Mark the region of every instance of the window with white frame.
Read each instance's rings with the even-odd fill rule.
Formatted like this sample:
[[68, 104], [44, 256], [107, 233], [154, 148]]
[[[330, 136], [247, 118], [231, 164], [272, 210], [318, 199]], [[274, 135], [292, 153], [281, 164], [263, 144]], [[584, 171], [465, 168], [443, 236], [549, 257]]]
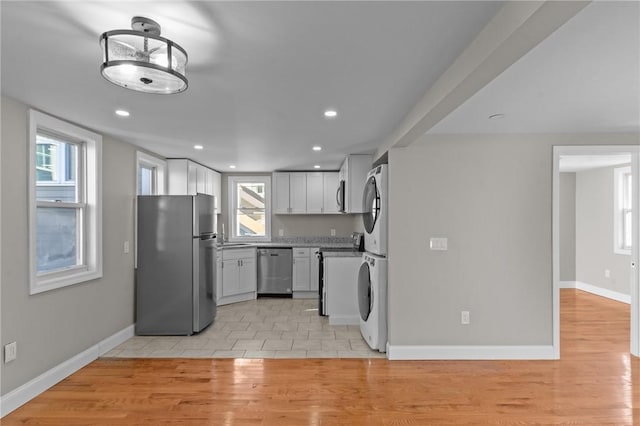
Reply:
[[163, 195], [165, 192], [165, 177], [166, 161], [139, 151], [136, 153], [137, 169], [137, 195]]
[[614, 168], [614, 253], [631, 255], [632, 241], [632, 178], [631, 167]]
[[31, 110], [29, 114], [30, 180], [30, 264], [31, 270], [30, 293], [33, 294], [102, 277], [101, 222], [101, 136], [87, 130], [39, 112]]
[[271, 211], [270, 185], [271, 181], [270, 176], [230, 176], [228, 180], [229, 196], [229, 216], [230, 226], [229, 239], [233, 241], [270, 241], [271, 237], [270, 223]]

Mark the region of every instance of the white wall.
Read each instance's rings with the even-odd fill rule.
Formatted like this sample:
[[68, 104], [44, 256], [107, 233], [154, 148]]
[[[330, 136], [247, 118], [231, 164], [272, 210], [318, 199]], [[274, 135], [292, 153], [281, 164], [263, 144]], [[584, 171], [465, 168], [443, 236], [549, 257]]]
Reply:
[[[392, 149], [389, 154], [389, 307], [389, 345], [543, 345], [552, 346], [552, 145], [637, 144], [637, 135], [425, 135], [409, 147]], [[429, 251], [428, 246], [429, 237], [449, 237], [449, 251]], [[460, 326], [460, 310], [470, 310], [471, 325]]]
[[[630, 295], [630, 266], [631, 256], [614, 253], [613, 246], [614, 230], [613, 226], [614, 206], [614, 166], [576, 173], [576, 280], [580, 282], [626, 295]], [[610, 277], [605, 277], [605, 269], [610, 271]]]
[[2, 365], [1, 391], [3, 395], [71, 357], [134, 323], [134, 284], [133, 251], [128, 254], [123, 253], [124, 240], [133, 241], [133, 202], [135, 191], [135, 147], [108, 137], [103, 137], [103, 278], [31, 296], [29, 295], [28, 208], [27, 192], [28, 184], [28, 164], [27, 105], [2, 97], [1, 113], [2, 139], [1, 187], [2, 210], [1, 327], [2, 345], [16, 340], [18, 345], [18, 356], [15, 361]]

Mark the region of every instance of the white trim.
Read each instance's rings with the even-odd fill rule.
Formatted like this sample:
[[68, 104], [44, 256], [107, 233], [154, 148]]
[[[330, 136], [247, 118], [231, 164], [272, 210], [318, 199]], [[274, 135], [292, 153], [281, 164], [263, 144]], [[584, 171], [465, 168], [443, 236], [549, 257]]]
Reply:
[[360, 315], [329, 315], [329, 325], [360, 325]]
[[[98, 134], [78, 126], [34, 110], [29, 110], [29, 172], [29, 186], [28, 190], [29, 198], [29, 255], [30, 269], [29, 294], [31, 295], [79, 283], [101, 278], [103, 274], [102, 257], [102, 136]], [[70, 268], [69, 270], [44, 274], [37, 274], [36, 267], [36, 186], [35, 163], [36, 137], [38, 129], [44, 129], [84, 143], [83, 157], [79, 156], [78, 161], [84, 165], [85, 178], [82, 183], [85, 194], [85, 210], [83, 232], [87, 234], [82, 236], [84, 259], [82, 268]]]
[[[553, 344], [556, 357], [560, 357], [559, 291], [560, 287], [559, 268], [559, 239], [559, 160], [561, 155], [602, 155], [630, 153], [632, 160], [631, 165], [633, 184], [636, 188], [640, 186], [640, 146], [634, 145], [619, 145], [579, 146], [553, 146], [552, 206], [552, 240], [553, 312]], [[629, 261], [637, 266], [630, 270], [631, 283], [630, 294], [631, 305], [630, 326], [631, 331], [630, 342], [630, 353], [636, 356], [640, 356], [640, 289], [639, 265], [640, 241], [640, 215], [634, 213], [632, 228], [638, 230], [633, 233], [632, 254]], [[640, 197], [634, 197], [632, 211], [639, 211]]]
[[[246, 176], [236, 175], [232, 175], [228, 177], [228, 190], [227, 195], [228, 201], [228, 211], [229, 229], [226, 236], [229, 242], [271, 242], [271, 214], [272, 210], [271, 187], [271, 175], [265, 175]], [[237, 195], [235, 189], [235, 184], [243, 182], [259, 182], [265, 184], [265, 237], [244, 237], [234, 236], [235, 224], [236, 219], [234, 206], [236, 202]]]
[[138, 169], [141, 165], [145, 165], [153, 167], [156, 173], [155, 180], [155, 191], [154, 195], [164, 195], [166, 191], [167, 163], [165, 160], [143, 152], [138, 150], [136, 153], [136, 195], [139, 187], [139, 178]]
[[95, 360], [100, 356], [134, 336], [134, 325], [130, 325], [124, 329], [110, 336], [80, 353], [74, 356], [50, 369], [21, 386], [7, 393], [0, 398], [0, 418], [5, 416], [53, 386], [59, 382]]
[[629, 295], [611, 290], [593, 285], [578, 281], [561, 281], [559, 284], [559, 288], [571, 288], [581, 290], [595, 295], [627, 304], [631, 304], [631, 296]]
[[621, 215], [623, 208], [623, 192], [624, 186], [622, 180], [623, 176], [631, 172], [631, 166], [615, 167], [613, 171], [614, 175], [613, 220], [613, 251], [615, 254], [626, 255], [631, 255], [631, 249], [623, 248], [621, 247], [623, 238], [622, 233], [623, 221]]
[[512, 346], [439, 346], [405, 345], [387, 345], [387, 358], [390, 360], [547, 360], [558, 359], [552, 345]]
[[558, 288], [561, 289], [576, 289], [577, 287], [577, 281], [559, 281]]

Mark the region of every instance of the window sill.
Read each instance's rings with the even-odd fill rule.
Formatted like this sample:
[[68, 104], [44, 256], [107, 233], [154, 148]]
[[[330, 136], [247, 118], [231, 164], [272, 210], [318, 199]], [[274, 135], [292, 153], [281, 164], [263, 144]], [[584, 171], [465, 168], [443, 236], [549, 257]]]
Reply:
[[30, 295], [32, 295], [72, 285], [94, 280], [102, 277], [102, 270], [86, 269], [80, 270], [73, 270], [62, 273], [58, 273], [53, 276], [42, 276], [32, 279], [30, 290]]

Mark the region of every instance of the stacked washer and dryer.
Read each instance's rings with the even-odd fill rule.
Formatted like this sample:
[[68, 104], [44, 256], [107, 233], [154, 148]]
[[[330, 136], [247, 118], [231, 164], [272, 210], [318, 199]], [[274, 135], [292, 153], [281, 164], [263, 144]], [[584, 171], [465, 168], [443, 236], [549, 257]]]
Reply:
[[363, 196], [363, 219], [365, 231], [364, 242], [364, 252], [358, 276], [357, 290], [361, 332], [370, 347], [381, 352], [386, 352], [387, 338], [387, 219], [388, 194], [387, 165], [379, 165], [370, 171], [367, 175]]

